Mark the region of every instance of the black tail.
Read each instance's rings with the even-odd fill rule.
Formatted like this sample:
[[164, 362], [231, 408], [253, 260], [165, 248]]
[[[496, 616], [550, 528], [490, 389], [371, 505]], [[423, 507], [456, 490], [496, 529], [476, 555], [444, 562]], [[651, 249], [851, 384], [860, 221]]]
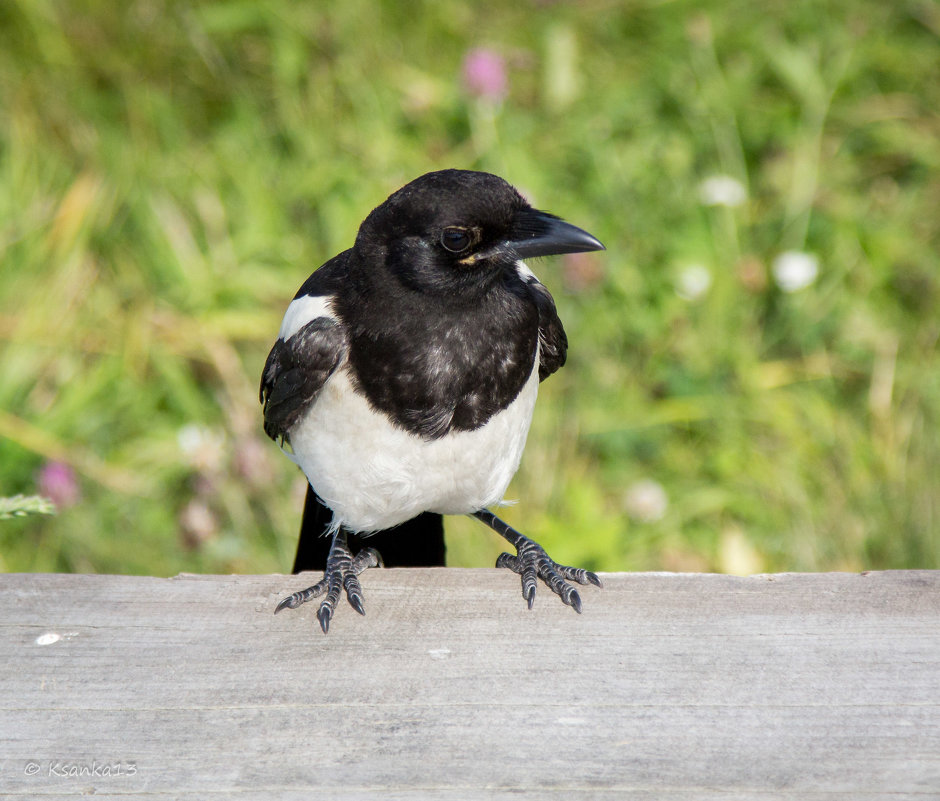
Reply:
[[[349, 548], [354, 554], [364, 547], [373, 547], [380, 553], [386, 567], [443, 567], [445, 563], [445, 542], [442, 516], [434, 513], [424, 513], [392, 529], [381, 531], [367, 537], [351, 534], [348, 539]], [[325, 569], [331, 538], [326, 533], [332, 518], [332, 513], [319, 499], [308, 484], [300, 535], [293, 570], [294, 574], [304, 571], [321, 571]]]

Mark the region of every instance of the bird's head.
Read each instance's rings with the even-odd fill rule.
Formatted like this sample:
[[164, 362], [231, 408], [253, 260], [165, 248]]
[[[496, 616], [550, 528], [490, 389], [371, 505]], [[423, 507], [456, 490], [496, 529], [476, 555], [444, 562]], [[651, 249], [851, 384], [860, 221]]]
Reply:
[[517, 190], [501, 178], [488, 173], [462, 170], [444, 170], [423, 175], [394, 193], [368, 216], [360, 228], [355, 247], [365, 257], [361, 263], [380, 264], [402, 284], [418, 291], [451, 295], [467, 293], [491, 285], [500, 274], [520, 260], [534, 257], [605, 249], [595, 237], [553, 215], [532, 208]]

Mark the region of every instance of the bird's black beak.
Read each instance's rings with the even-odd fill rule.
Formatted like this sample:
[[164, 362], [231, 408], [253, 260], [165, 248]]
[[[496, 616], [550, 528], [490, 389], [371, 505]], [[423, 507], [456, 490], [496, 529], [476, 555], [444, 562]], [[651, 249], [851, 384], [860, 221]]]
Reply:
[[591, 234], [551, 214], [531, 209], [527, 209], [517, 213], [507, 238], [494, 246], [475, 254], [471, 258], [473, 262], [498, 256], [506, 256], [514, 260], [519, 260], [534, 257], [604, 250], [604, 245]]

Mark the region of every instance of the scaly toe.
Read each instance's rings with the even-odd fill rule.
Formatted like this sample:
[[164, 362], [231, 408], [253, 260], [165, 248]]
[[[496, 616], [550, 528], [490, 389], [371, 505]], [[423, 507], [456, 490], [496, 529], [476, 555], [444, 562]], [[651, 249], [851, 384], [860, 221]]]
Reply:
[[327, 583], [324, 579], [316, 584], [301, 591], [294, 593], [281, 601], [277, 605], [274, 613], [276, 614], [286, 608], [294, 609], [311, 599], [321, 595], [326, 589]]

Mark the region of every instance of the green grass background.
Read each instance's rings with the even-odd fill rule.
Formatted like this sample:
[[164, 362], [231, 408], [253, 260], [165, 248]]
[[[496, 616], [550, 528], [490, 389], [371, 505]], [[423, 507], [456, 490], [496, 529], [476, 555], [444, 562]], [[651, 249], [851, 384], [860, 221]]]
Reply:
[[[431, 169], [455, 166], [495, 171], [525, 191], [536, 204], [584, 226], [608, 245], [606, 254], [543, 261], [535, 268], [554, 294], [572, 342], [568, 366], [544, 385], [508, 519], [542, 542], [556, 559], [591, 568], [754, 571], [940, 567], [940, 271], [940, 6], [927, 0], [723, 2], [392, 2], [6, 0], [0, 8], [0, 494], [35, 493], [37, 470], [53, 459], [76, 469], [82, 499], [55, 517], [0, 521], [0, 568], [7, 571], [262, 572], [289, 570], [300, 514], [303, 479], [262, 434], [256, 384], [289, 298], [312, 269], [351, 243], [362, 217], [401, 184]], [[506, 58], [510, 86], [501, 105], [470, 97], [459, 79], [465, 54], [484, 45]], [[471, 519], [448, 521], [451, 564], [491, 565], [501, 542]], [[816, 254], [819, 280], [800, 292], [781, 293], [769, 272], [772, 260], [786, 249]], [[703, 206], [698, 186], [717, 173], [745, 185], [749, 199], [737, 208]], [[631, 486], [657, 481], [668, 501], [655, 520], [629, 514]], [[712, 287], [695, 303], [676, 295], [676, 277], [690, 263], [709, 268]], [[193, 438], [209, 445], [202, 457], [180, 447]]]

